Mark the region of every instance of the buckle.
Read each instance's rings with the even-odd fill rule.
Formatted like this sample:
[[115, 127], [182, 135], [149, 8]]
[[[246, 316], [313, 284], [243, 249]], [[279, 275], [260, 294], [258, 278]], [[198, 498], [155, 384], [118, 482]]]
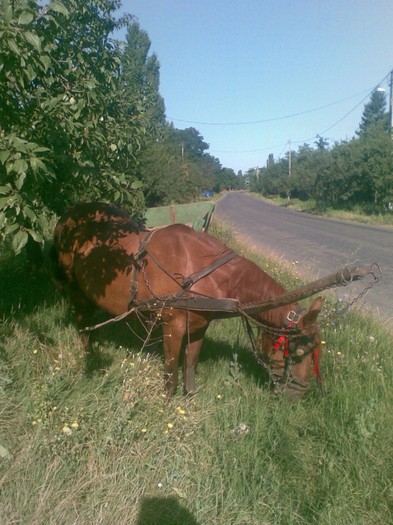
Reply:
[[138, 292], [138, 281], [131, 281], [130, 284], [130, 292], [133, 294]]
[[300, 321], [301, 315], [302, 314], [299, 314], [293, 310], [289, 312], [288, 312], [286, 320], [292, 325], [294, 324], [296, 325]]

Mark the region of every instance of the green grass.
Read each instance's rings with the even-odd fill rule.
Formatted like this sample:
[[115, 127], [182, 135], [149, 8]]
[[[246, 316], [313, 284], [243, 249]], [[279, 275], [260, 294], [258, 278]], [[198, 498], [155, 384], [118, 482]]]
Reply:
[[[392, 211], [387, 211], [384, 213], [371, 212], [359, 206], [355, 206], [352, 210], [339, 209], [330, 207], [321, 208], [314, 200], [301, 201], [300, 199], [292, 198], [289, 202], [287, 198], [277, 197], [268, 198], [269, 201], [280, 206], [288, 207], [296, 210], [308, 213], [342, 220], [353, 221], [358, 223], [371, 224], [381, 226], [393, 226], [393, 215]], [[264, 199], [260, 194], [254, 193], [249, 193], [254, 197]]]
[[[4, 256], [0, 268], [2, 311], [0, 319], [0, 525], [66, 525], [70, 524], [135, 525], [288, 525], [385, 525], [392, 522], [393, 437], [392, 392], [393, 363], [391, 335], [375, 322], [352, 311], [344, 317], [336, 314], [337, 306], [330, 299], [322, 317], [322, 336], [326, 343], [321, 367], [327, 394], [322, 398], [315, 384], [302, 402], [293, 405], [269, 392], [264, 373], [255, 363], [239, 319], [214, 322], [208, 331], [197, 376], [198, 394], [187, 400], [178, 393], [169, 404], [163, 396], [162, 355], [159, 344], [143, 351], [126, 325], [112, 326], [94, 334], [97, 351], [95, 359], [87, 360], [69, 314], [67, 302], [56, 295], [45, 270], [33, 276], [26, 273], [22, 261]], [[273, 261], [265, 261], [247, 252], [287, 287], [299, 282]], [[228, 242], [232, 242], [229, 232], [221, 232]]]

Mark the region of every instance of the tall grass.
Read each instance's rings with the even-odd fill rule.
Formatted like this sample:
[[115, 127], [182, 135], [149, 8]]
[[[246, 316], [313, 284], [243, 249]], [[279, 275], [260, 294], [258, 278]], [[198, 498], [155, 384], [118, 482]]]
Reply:
[[[96, 353], [89, 359], [83, 354], [79, 336], [72, 323], [67, 302], [56, 295], [45, 270], [31, 277], [23, 266], [6, 257], [1, 261], [0, 280], [2, 303], [0, 357], [0, 525], [66, 525], [70, 524], [135, 525], [259, 525], [263, 524], [374, 525], [392, 523], [393, 479], [392, 387], [393, 367], [391, 335], [374, 321], [353, 311], [343, 317], [336, 314], [337, 304], [329, 300], [322, 319], [323, 337], [326, 341], [322, 368], [327, 394], [322, 397], [315, 385], [301, 402], [293, 405], [271, 394], [263, 371], [255, 364], [239, 318], [211, 323], [203, 349], [197, 375], [198, 393], [188, 400], [179, 393], [168, 403], [163, 396], [162, 355], [159, 343], [141, 352], [139, 342], [125, 324], [109, 327], [94, 334]], [[248, 253], [286, 286], [295, 286], [298, 281], [273, 261], [263, 261], [254, 254]]]

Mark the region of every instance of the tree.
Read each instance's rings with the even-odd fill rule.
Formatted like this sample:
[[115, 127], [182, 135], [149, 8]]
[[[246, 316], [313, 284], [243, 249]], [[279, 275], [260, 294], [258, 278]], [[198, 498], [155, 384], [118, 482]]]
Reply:
[[328, 144], [329, 146], [328, 140], [319, 135], [317, 135], [317, 139], [314, 143], [318, 150], [324, 151], [328, 149]]
[[181, 149], [183, 158], [193, 161], [201, 159], [205, 152], [209, 149], [209, 145], [204, 140], [199, 131], [192, 127], [181, 130], [176, 130], [175, 133], [179, 144], [179, 148]]
[[384, 127], [388, 128], [388, 117], [386, 113], [386, 97], [385, 93], [376, 89], [372, 93], [369, 102], [365, 105], [358, 131], [356, 132], [358, 136], [360, 136], [367, 132], [372, 126], [379, 123], [383, 123]]
[[147, 205], [152, 206], [169, 204], [173, 202], [183, 203], [191, 201], [198, 197], [203, 189], [214, 188], [221, 170], [219, 160], [210, 155], [206, 151], [208, 144], [204, 142], [203, 138], [195, 128], [189, 128], [185, 130], [179, 130], [169, 123], [161, 129], [160, 134], [149, 141], [140, 158], [140, 171]]
[[129, 26], [127, 31], [125, 48], [121, 58], [122, 76], [125, 95], [124, 100], [126, 116], [131, 119], [138, 115], [143, 115], [145, 126], [148, 131], [149, 135], [155, 134], [165, 123], [165, 107], [164, 102], [159, 92], [160, 76], [160, 65], [156, 54], [149, 55], [151, 44], [148, 34], [142, 30], [137, 22], [133, 21]]
[[[121, 3], [116, 0], [54, 0], [43, 8], [33, 0], [3, 1], [0, 7], [0, 53], [2, 65], [0, 72], [0, 236], [11, 237], [14, 250], [18, 254], [30, 239], [42, 243], [48, 218], [52, 213], [59, 213], [75, 200], [99, 198], [121, 203], [137, 211], [143, 209], [143, 196], [137, 188], [135, 155], [146, 133], [143, 118], [139, 112], [123, 115], [125, 90], [120, 68], [121, 51], [117, 43], [110, 39], [110, 33], [129, 22], [129, 17], [115, 20], [114, 13]], [[141, 106], [143, 101], [138, 94]]]

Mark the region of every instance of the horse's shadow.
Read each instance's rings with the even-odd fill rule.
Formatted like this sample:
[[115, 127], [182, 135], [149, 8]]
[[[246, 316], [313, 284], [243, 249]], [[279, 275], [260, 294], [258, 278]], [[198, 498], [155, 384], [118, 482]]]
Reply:
[[178, 499], [174, 497], [168, 497], [164, 498], [158, 497], [144, 497], [141, 502], [136, 525], [199, 525], [192, 513], [179, 503]]
[[41, 267], [33, 266], [29, 261], [25, 253], [15, 256], [8, 251], [2, 258], [0, 262], [0, 315], [4, 318], [13, 318], [26, 316], [36, 310], [38, 306], [44, 304], [48, 306], [54, 304], [58, 299], [55, 286], [51, 279], [51, 271], [48, 259], [44, 256]]
[[[148, 353], [157, 357], [163, 361], [163, 354], [162, 341], [160, 329], [152, 332], [152, 340], [157, 342], [142, 349], [146, 336], [146, 330], [140, 323], [131, 321], [122, 321], [117, 323], [110, 324], [90, 334], [91, 340], [90, 349], [86, 357], [85, 373], [90, 375], [108, 368], [113, 363], [113, 357], [103, 350], [108, 343], [120, 347], [126, 348], [131, 354], [141, 354]], [[268, 372], [258, 364], [251, 350], [251, 343], [238, 342], [236, 345], [210, 337], [208, 331], [202, 346], [199, 359], [199, 363], [207, 365], [221, 361], [228, 362], [228, 372], [233, 364], [249, 377], [252, 377], [256, 384], [269, 384]], [[183, 367], [184, 355], [184, 347], [179, 360], [179, 369]], [[101, 317], [100, 321], [108, 318]]]

